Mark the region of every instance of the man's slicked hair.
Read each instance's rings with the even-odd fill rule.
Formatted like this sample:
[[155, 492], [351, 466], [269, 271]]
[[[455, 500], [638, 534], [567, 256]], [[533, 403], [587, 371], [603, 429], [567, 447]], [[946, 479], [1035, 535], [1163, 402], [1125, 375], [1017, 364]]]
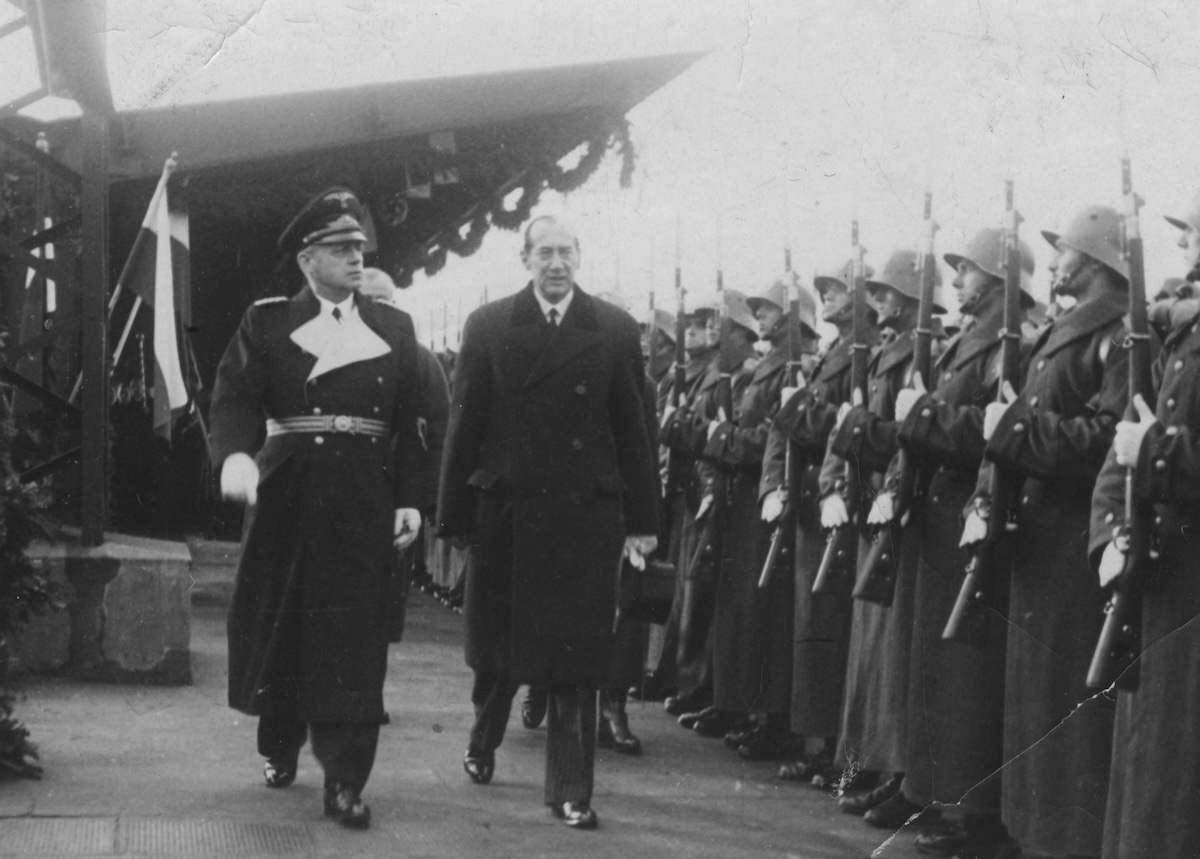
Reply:
[[527, 253], [532, 250], [532, 230], [534, 226], [540, 223], [545, 223], [551, 226], [561, 226], [566, 228], [571, 231], [575, 239], [575, 245], [577, 252], [579, 249], [579, 240], [578, 235], [570, 223], [561, 217], [556, 215], [549, 214], [539, 216], [530, 221], [524, 232], [524, 252]]

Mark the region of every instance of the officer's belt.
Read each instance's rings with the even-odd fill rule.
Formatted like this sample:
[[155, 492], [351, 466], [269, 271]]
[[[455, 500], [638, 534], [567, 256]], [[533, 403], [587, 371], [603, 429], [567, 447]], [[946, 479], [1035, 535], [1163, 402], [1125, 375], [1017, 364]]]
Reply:
[[383, 421], [355, 416], [337, 415], [311, 415], [285, 418], [276, 420], [268, 418], [266, 424], [268, 436], [292, 433], [344, 433], [382, 438], [389, 438], [391, 428]]

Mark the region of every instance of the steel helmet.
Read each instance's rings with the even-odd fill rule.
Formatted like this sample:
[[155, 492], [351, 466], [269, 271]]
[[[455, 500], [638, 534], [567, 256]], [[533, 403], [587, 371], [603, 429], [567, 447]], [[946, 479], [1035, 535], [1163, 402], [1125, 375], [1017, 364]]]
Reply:
[[[957, 271], [959, 263], [965, 260], [972, 263], [985, 273], [1004, 280], [1005, 274], [1005, 253], [1004, 230], [989, 228], [980, 231], [969, 241], [966, 251], [961, 254], [948, 253], [943, 255], [945, 262]], [[1027, 307], [1032, 305], [1034, 298], [1032, 294], [1032, 278], [1035, 268], [1035, 260], [1031, 247], [1020, 239], [1019, 248], [1021, 267], [1021, 288], [1024, 302]]]
[[[654, 326], [657, 331], [673, 343], [675, 340], [675, 316], [667, 311], [659, 308], [655, 308], [654, 313]], [[647, 327], [645, 323], [642, 324], [643, 330]]]
[[1200, 231], [1200, 193], [1193, 200], [1185, 215], [1181, 218], [1169, 216], [1165, 216], [1165, 219], [1174, 226], [1182, 230], [1193, 229]]
[[[918, 268], [918, 253], [911, 249], [902, 249], [894, 252], [888, 260], [881, 275], [866, 282], [868, 288], [876, 287], [890, 287], [906, 297], [919, 301], [921, 284]], [[934, 269], [934, 284], [933, 313], [947, 313], [941, 294], [941, 275], [939, 269]]]
[[[822, 295], [828, 290], [833, 283], [837, 283], [849, 291], [852, 278], [854, 260], [847, 260], [840, 268], [833, 272], [816, 275], [813, 280], [814, 286], [818, 293]], [[872, 267], [864, 264], [864, 277], [869, 278], [875, 274]]]
[[749, 331], [753, 338], [757, 340], [757, 321], [749, 306], [745, 295], [740, 290], [726, 289], [722, 291], [724, 295], [725, 312], [730, 321]]
[[[751, 311], [756, 313], [762, 304], [769, 303], [782, 310], [786, 313], [794, 293], [792, 287], [799, 281], [795, 273], [784, 273], [773, 280], [771, 284], [759, 293], [746, 299], [746, 303]], [[816, 301], [807, 289], [800, 287], [798, 291], [799, 295], [799, 323], [814, 336], [819, 336], [816, 331]]]
[[1092, 205], [1081, 211], [1061, 234], [1045, 230], [1041, 233], [1051, 245], [1057, 248], [1059, 242], [1098, 261], [1127, 280], [1129, 275], [1127, 262], [1121, 255], [1121, 215], [1115, 210], [1106, 206]]

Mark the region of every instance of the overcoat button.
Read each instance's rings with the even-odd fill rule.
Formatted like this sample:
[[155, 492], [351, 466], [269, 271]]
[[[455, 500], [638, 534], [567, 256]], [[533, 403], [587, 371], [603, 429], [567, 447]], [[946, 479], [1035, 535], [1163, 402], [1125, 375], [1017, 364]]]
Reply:
[[583, 442], [579, 439], [574, 439], [571, 443], [572, 447], [577, 451], [583, 450]]
[[1162, 471], [1166, 469], [1167, 465], [1166, 461], [1164, 459], [1160, 459], [1155, 461], [1155, 470]]
[[1029, 502], [1029, 495], [1028, 497], [1027, 495], [1023, 497], [1021, 503], [1026, 506]]
[[314, 407], [312, 411], [313, 415], [319, 415], [323, 413], [319, 407]]
[[1179, 431], [1179, 426], [1169, 426], [1166, 430], [1166, 434], [1169, 436], [1173, 436], [1177, 435]]
[[1112, 512], [1108, 512], [1105, 517], [1105, 522], [1109, 524], [1115, 521], [1115, 514]]
[[1036, 407], [1040, 400], [1039, 396], [1035, 395], [1030, 398], [1030, 407]]
[[1013, 425], [1013, 431], [1019, 433], [1025, 431], [1025, 426], [1022, 422], [1018, 422]]
[[383, 384], [384, 380], [382, 376], [378, 377], [377, 378], [377, 383], [381, 385]]
[[1046, 365], [1046, 359], [1041, 359], [1038, 363], [1037, 367], [1039, 371], [1044, 370]]
[[314, 439], [314, 444], [318, 445], [322, 445], [324, 443], [324, 439], [322, 435], [317, 435]]
[[932, 416], [932, 410], [928, 408], [924, 408], [921, 413], [921, 417], [928, 418]]
[[1183, 359], [1178, 359], [1174, 364], [1174, 370], [1178, 371], [1182, 369], [1184, 365]]
[[373, 411], [376, 415], [380, 413], [380, 408], [379, 406], [375, 406], [374, 408], [373, 406]]
[[1166, 405], [1170, 409], [1174, 409], [1176, 405], [1176, 400], [1173, 398], [1168, 398]]
[[939, 504], [939, 497], [935, 495], [931, 497], [931, 502], [935, 505]]
[[586, 385], [581, 383], [575, 387], [575, 393], [578, 395], [582, 395], [586, 393]]
[[947, 381], [951, 380], [953, 377], [953, 371], [948, 371], [944, 373], [943, 379]]

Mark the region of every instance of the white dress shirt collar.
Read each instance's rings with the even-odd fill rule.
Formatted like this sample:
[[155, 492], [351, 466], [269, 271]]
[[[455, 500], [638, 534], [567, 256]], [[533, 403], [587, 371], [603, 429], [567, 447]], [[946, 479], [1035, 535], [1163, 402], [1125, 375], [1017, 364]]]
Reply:
[[549, 313], [552, 308], [556, 310], [558, 315], [558, 323], [560, 325], [574, 296], [575, 291], [575, 287], [573, 284], [571, 289], [563, 299], [556, 303], [551, 303], [544, 298], [535, 286], [533, 290], [535, 297], [537, 300], [544, 318], [549, 320]]

